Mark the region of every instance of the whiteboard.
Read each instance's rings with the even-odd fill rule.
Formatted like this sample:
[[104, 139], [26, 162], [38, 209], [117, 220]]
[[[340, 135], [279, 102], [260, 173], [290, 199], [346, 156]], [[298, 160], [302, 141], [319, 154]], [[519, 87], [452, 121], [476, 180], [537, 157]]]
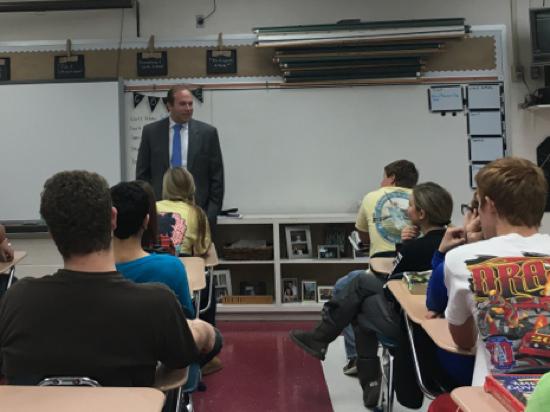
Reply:
[[503, 131], [502, 126], [502, 115], [499, 109], [498, 111], [470, 111], [468, 115], [468, 126], [470, 135], [475, 136], [501, 136]]
[[80, 169], [94, 171], [104, 176], [111, 185], [121, 181], [121, 95], [119, 83], [115, 81], [105, 82], [18, 84], [0, 85], [0, 120], [2, 127], [2, 157], [0, 163], [0, 175], [3, 179], [0, 201], [0, 221], [22, 220], [39, 220], [40, 194], [45, 180], [58, 171]]
[[450, 111], [455, 112], [463, 110], [463, 95], [462, 86], [458, 85], [451, 86], [434, 86], [430, 87], [428, 95], [429, 97], [430, 110], [434, 112], [445, 112]]
[[500, 137], [476, 137], [470, 139], [470, 160], [473, 162], [490, 162], [495, 160], [504, 156], [504, 139]]
[[500, 85], [496, 84], [476, 84], [467, 86], [468, 106], [469, 110], [476, 109], [500, 109], [501, 105]]
[[[428, 86], [420, 85], [350, 87], [324, 89], [205, 90], [203, 105], [195, 101], [195, 118], [212, 124], [218, 128], [223, 155], [226, 178], [224, 208], [238, 207], [242, 214], [355, 213], [363, 196], [380, 185], [384, 165], [394, 160], [404, 158], [415, 162], [420, 172], [420, 181], [432, 180], [449, 189], [458, 205], [471, 199], [469, 172], [467, 128], [465, 115], [445, 116], [430, 112], [426, 98]], [[166, 116], [166, 109], [160, 104], [152, 114], [145, 100], [134, 109], [132, 93], [126, 93], [128, 137], [128, 176], [135, 177], [135, 164], [142, 126], [153, 120]], [[455, 207], [456, 222], [460, 223], [460, 211]]]

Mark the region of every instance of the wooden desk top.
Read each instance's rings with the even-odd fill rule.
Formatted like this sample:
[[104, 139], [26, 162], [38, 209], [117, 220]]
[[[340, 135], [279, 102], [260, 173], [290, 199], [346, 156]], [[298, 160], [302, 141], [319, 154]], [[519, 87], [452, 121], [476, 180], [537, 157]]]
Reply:
[[443, 318], [438, 318], [434, 319], [425, 319], [421, 324], [422, 327], [434, 342], [439, 347], [449, 352], [465, 355], [475, 355], [475, 348], [469, 351], [459, 348], [454, 342], [450, 333], [447, 320]]
[[189, 367], [181, 369], [169, 369], [162, 365], [156, 368], [154, 387], [164, 392], [169, 390], [178, 388], [186, 383], [188, 379]]
[[495, 398], [490, 394], [484, 391], [483, 387], [461, 387], [453, 390], [451, 393], [451, 397], [458, 405], [463, 412], [477, 412], [481, 411], [486, 412], [506, 412], [505, 407]]
[[402, 280], [392, 280], [387, 283], [389, 289], [405, 311], [410, 319], [417, 324], [421, 324], [426, 318], [428, 311], [426, 307], [426, 295], [413, 295], [411, 294]]
[[164, 394], [159, 390], [152, 388], [124, 388], [102, 387], [73, 387], [51, 386], [47, 387], [33, 386], [6, 386], [0, 386], [0, 404], [3, 410], [14, 412], [29, 412], [33, 411], [48, 412], [95, 412], [99, 411], [106, 412], [161, 412], [164, 402]]
[[7, 271], [13, 266], [15, 265], [24, 258], [27, 254], [25, 251], [14, 251], [14, 258], [12, 261], [8, 262], [0, 262], [0, 273], [3, 273]]

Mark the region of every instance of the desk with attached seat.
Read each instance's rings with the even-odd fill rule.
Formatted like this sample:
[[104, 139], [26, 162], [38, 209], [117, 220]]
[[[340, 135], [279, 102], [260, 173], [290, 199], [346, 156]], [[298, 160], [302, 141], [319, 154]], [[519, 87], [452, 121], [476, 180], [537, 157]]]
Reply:
[[98, 411], [107, 412], [161, 412], [164, 402], [164, 396], [162, 392], [154, 388], [88, 387], [62, 386], [7, 386], [0, 386], [0, 404], [3, 410], [13, 412], [26, 412], [39, 410], [43, 412], [94, 412]]
[[25, 251], [14, 251], [14, 259], [9, 262], [0, 262], [0, 273], [8, 273], [9, 278], [8, 278], [6, 290], [10, 287], [13, 281], [15, 274], [15, 268], [16, 264], [20, 262], [27, 254]]
[[484, 391], [483, 387], [462, 387], [454, 389], [451, 393], [451, 397], [457, 404], [462, 412], [476, 412], [480, 411], [487, 412], [507, 412], [506, 408], [495, 398], [490, 394]]

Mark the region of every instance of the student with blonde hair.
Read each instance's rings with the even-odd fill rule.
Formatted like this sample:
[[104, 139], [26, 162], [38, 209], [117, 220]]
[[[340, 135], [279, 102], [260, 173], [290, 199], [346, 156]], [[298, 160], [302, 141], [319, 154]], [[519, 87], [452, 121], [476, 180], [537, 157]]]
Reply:
[[[203, 256], [208, 250], [211, 243], [211, 238], [208, 220], [205, 213], [195, 202], [195, 196], [196, 190], [193, 177], [187, 169], [183, 168], [171, 168], [166, 171], [163, 178], [163, 200], [157, 202], [157, 210], [160, 215], [164, 214], [171, 213], [173, 218], [173, 228], [176, 233], [172, 236], [175, 240], [177, 253], [195, 256]], [[161, 223], [161, 236], [163, 231]]]

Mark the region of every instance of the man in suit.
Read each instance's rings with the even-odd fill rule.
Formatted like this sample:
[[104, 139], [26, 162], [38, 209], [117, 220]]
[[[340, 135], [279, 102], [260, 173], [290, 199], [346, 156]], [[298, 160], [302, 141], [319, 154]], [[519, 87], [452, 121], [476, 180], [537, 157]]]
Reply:
[[170, 113], [169, 117], [149, 124], [143, 128], [136, 168], [136, 179], [151, 182], [158, 200], [162, 199], [162, 185], [163, 175], [169, 167], [186, 167], [194, 177], [196, 188], [196, 202], [207, 214], [212, 232], [214, 230], [217, 216], [222, 207], [224, 192], [224, 171], [221, 151], [217, 129], [206, 123], [192, 119], [193, 111], [193, 97], [189, 89], [184, 86], [175, 86], [168, 91], [167, 98], [167, 105]]

